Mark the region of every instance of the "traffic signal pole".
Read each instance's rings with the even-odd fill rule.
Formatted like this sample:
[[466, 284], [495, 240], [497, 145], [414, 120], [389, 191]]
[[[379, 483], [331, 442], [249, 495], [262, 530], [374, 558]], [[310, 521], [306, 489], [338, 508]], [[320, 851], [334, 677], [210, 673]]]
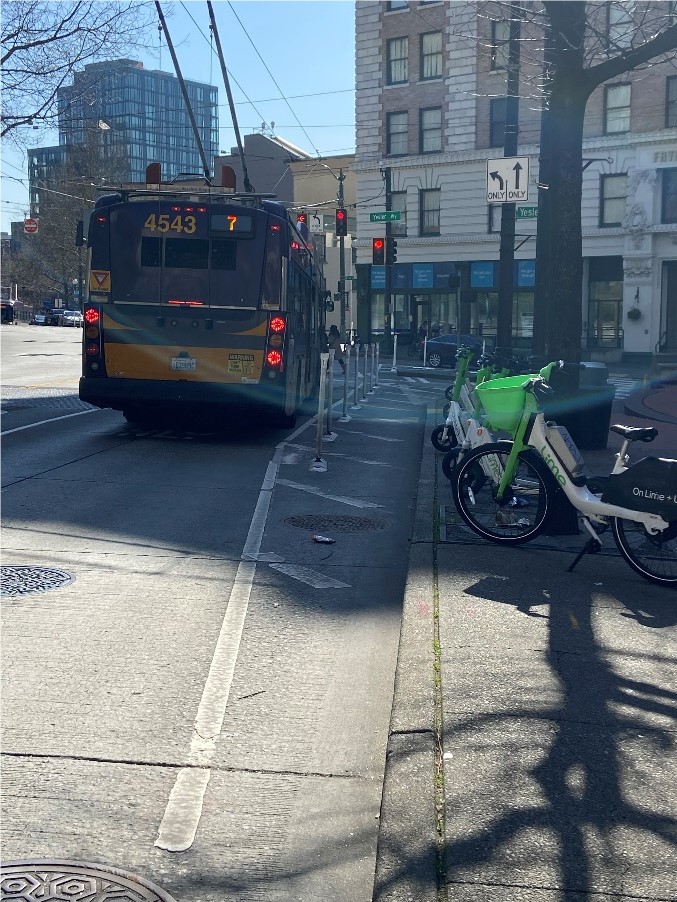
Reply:
[[[384, 311], [384, 338], [385, 350], [390, 351], [392, 346], [392, 333], [391, 322], [393, 326], [391, 308], [392, 266], [386, 263], [385, 268]], [[385, 175], [385, 205], [386, 211], [391, 211], [391, 169], [389, 166], [384, 169]], [[391, 239], [392, 229], [390, 221], [388, 217], [385, 224], [385, 247], [387, 248]]]
[[[345, 290], [345, 259], [344, 254], [345, 240], [342, 233], [339, 237], [339, 288], [340, 310], [340, 331], [342, 340], [345, 340], [346, 317], [345, 312], [347, 294]], [[344, 194], [343, 183], [345, 178], [342, 167], [339, 172], [338, 181], [338, 192], [337, 197], [339, 210], [344, 208]]]

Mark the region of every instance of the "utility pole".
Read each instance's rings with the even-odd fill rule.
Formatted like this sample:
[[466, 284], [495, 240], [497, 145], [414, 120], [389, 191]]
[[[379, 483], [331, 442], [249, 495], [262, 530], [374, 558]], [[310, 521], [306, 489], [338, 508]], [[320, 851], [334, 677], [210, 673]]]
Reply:
[[[340, 288], [339, 292], [340, 312], [340, 330], [342, 338], [345, 338], [346, 319], [345, 314], [346, 301], [347, 295], [345, 281], [345, 258], [344, 254], [345, 246], [345, 240], [342, 234], [339, 237], [339, 284]], [[339, 171], [338, 182], [338, 192], [337, 197], [339, 209], [344, 209], [344, 189], [343, 185], [345, 178], [342, 167]]]
[[[499, 281], [497, 325], [497, 347], [510, 348], [512, 344], [512, 323], [514, 268], [515, 222], [516, 208], [515, 203], [503, 203], [501, 213]], [[519, 2], [510, 2], [510, 24], [507, 78], [506, 113], [504, 145], [504, 157], [516, 157], [518, 146], [519, 98], [520, 26], [521, 7]]]

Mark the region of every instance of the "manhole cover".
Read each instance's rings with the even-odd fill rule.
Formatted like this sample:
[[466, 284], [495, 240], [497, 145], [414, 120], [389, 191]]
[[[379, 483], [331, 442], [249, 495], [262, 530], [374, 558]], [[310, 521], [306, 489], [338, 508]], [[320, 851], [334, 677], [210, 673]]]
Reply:
[[285, 519], [285, 523], [296, 528], [310, 530], [331, 530], [339, 532], [355, 532], [365, 530], [380, 530], [386, 528], [389, 524], [385, 521], [372, 518], [351, 516], [306, 515], [308, 516], [292, 516]]
[[148, 881], [122, 870], [99, 864], [73, 861], [54, 860], [50, 861], [27, 861], [9, 862], [0, 866], [0, 902], [37, 902], [67, 900], [71, 902], [114, 902], [176, 902], [171, 896]]
[[62, 570], [18, 565], [20, 566], [1, 566], [0, 571], [0, 596], [16, 596], [44, 592], [63, 587], [75, 580], [72, 575]]

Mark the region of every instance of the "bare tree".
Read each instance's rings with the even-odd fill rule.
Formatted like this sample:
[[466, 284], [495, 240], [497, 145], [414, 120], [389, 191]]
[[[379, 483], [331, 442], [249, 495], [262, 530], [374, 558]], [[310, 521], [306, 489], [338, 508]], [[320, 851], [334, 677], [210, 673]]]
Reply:
[[[22, 126], [45, 127], [54, 126], [57, 116], [57, 92], [70, 78], [75, 70], [90, 62], [129, 56], [135, 47], [143, 46], [147, 53], [148, 45], [146, 28], [154, 18], [152, 4], [130, 0], [103, 3], [92, 0], [5, 0], [2, 5], [1, 48], [0, 66], [2, 74], [2, 135], [23, 146]], [[32, 131], [30, 141], [36, 141]]]
[[[581, 213], [583, 157], [583, 126], [587, 101], [596, 88], [613, 78], [661, 59], [672, 58], [677, 47], [677, 26], [666, 13], [667, 3], [586, 3], [578, 0], [543, 3], [545, 16], [544, 69], [544, 100], [541, 133], [539, 178], [544, 188], [540, 191], [537, 251], [537, 289], [534, 316], [534, 351], [550, 359], [558, 357], [573, 361], [580, 361], [582, 324], [581, 293], [583, 271]], [[608, 17], [611, 7], [619, 10], [612, 28]]]

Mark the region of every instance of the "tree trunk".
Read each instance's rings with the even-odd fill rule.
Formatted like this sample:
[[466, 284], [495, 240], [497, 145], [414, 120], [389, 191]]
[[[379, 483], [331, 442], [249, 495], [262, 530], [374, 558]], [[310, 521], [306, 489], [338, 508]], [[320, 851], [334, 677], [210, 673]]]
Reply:
[[546, 260], [542, 261], [547, 267], [546, 293], [543, 302], [545, 306], [545, 328], [539, 331], [543, 334], [543, 354], [548, 360], [561, 359], [578, 362], [581, 355], [582, 315], [581, 302], [583, 270], [581, 216], [582, 184], [582, 136], [587, 94], [582, 92], [573, 79], [559, 77], [557, 88], [550, 97], [549, 122], [547, 132], [549, 147], [540, 149], [547, 158], [548, 193], [546, 219], [542, 224], [548, 231]]

